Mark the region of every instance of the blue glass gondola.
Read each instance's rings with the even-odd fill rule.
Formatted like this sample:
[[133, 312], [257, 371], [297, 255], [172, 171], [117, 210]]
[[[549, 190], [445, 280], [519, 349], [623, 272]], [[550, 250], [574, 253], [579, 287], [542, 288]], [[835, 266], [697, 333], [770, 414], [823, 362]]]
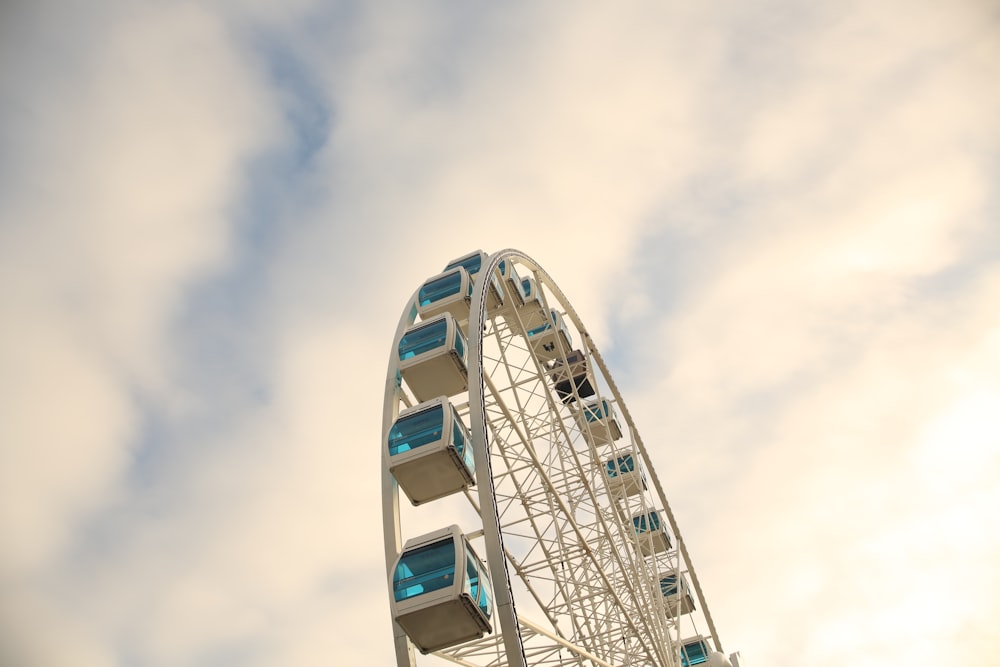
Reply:
[[521, 285], [525, 298], [523, 305], [516, 308], [518, 318], [525, 332], [530, 331], [549, 322], [550, 318], [549, 310], [543, 301], [539, 286], [533, 277], [521, 278]]
[[480, 638], [492, 630], [492, 589], [487, 571], [458, 526], [453, 526], [407, 541], [392, 570], [392, 592], [391, 605], [393, 617], [417, 648], [424, 654]]
[[576, 350], [566, 355], [565, 364], [561, 358], [554, 361], [551, 367], [552, 372], [551, 376], [557, 395], [564, 404], [575, 402], [578, 398], [588, 398], [595, 395], [595, 391], [585, 355], [581, 350]]
[[671, 546], [671, 542], [657, 512], [655, 510], [633, 516], [633, 527], [638, 540], [641, 553], [647, 556], [655, 553], [667, 551]]
[[[445, 272], [458, 267], [464, 267], [474, 281], [478, 280], [481, 269], [485, 265], [489, 258], [488, 254], [481, 250], [473, 252], [449, 262], [445, 268]], [[487, 290], [486, 299], [487, 313], [493, 315], [503, 307], [505, 300], [505, 292], [500, 280], [497, 276], [493, 274], [490, 278], [490, 284]]]
[[699, 637], [683, 640], [681, 648], [681, 662], [684, 667], [689, 667], [693, 665], [703, 664], [708, 661], [709, 651], [704, 638]]
[[661, 573], [659, 579], [660, 588], [664, 599], [667, 611], [671, 617], [676, 617], [681, 614], [691, 613], [695, 608], [694, 602], [687, 584], [683, 576], [673, 573]]
[[564, 352], [570, 350], [572, 346], [572, 338], [561, 315], [556, 310], [551, 310], [549, 318], [545, 321], [527, 330], [526, 335], [531, 346], [539, 360], [547, 362], [560, 358]]
[[531, 277], [521, 278], [521, 291], [524, 295], [524, 299], [523, 304], [517, 307], [517, 313], [526, 329], [531, 329], [547, 321], [547, 310], [542, 300], [539, 287], [534, 278]]
[[618, 496], [630, 496], [639, 494], [646, 489], [645, 477], [637, 461], [629, 450], [625, 450], [604, 462], [604, 472], [608, 482], [608, 486], [612, 493]]
[[527, 300], [524, 285], [513, 264], [508, 258], [500, 261], [498, 267], [502, 281], [506, 287], [505, 294], [507, 298], [508, 305], [516, 309], [522, 308]]
[[607, 400], [602, 400], [587, 402], [580, 411], [574, 412], [574, 416], [580, 428], [581, 432], [592, 437], [595, 445], [605, 444], [622, 438], [622, 433], [613, 408]]
[[448, 263], [445, 268], [446, 271], [460, 266], [464, 267], [468, 271], [470, 275], [474, 276], [479, 273], [482, 267], [488, 260], [488, 254], [482, 250], [478, 250], [453, 260]]
[[426, 401], [438, 396], [452, 396], [467, 390], [467, 342], [454, 317], [447, 312], [408, 328], [400, 340], [398, 348], [399, 369], [402, 376], [418, 401]]
[[450, 312], [458, 322], [464, 322], [468, 320], [473, 291], [473, 280], [464, 268], [459, 266], [427, 279], [418, 291], [417, 308], [422, 319], [426, 320], [444, 312]]
[[412, 503], [416, 505], [443, 497], [467, 488], [475, 483], [475, 468], [470, 438], [466, 426], [447, 397], [443, 396], [420, 404], [401, 413], [390, 428], [386, 441], [389, 470]]

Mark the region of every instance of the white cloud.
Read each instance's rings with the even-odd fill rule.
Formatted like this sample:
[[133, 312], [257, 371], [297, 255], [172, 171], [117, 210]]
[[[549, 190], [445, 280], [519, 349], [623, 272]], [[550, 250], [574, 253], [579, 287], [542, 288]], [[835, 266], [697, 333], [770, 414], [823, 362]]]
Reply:
[[990, 481], [996, 478], [996, 317], [989, 306], [997, 300], [995, 233], [989, 223], [997, 194], [986, 156], [997, 153], [997, 94], [987, 81], [996, 77], [996, 29], [965, 6], [931, 15], [918, 7], [913, 21], [900, 21], [898, 7], [853, 13], [842, 22], [816, 26], [806, 43], [794, 41], [796, 64], [777, 87], [764, 76], [762, 94], [732, 137], [745, 138], [720, 193], [743, 199], [728, 220], [701, 222], [696, 197], [681, 200], [674, 234], [692, 253], [679, 273], [678, 302], [657, 319], [655, 293], [634, 279], [632, 322], [654, 324], [657, 335], [640, 340], [637, 415], [673, 501], [728, 646], [771, 664], [928, 664], [980, 655], [994, 645], [979, 619], [996, 617], [997, 581], [987, 566], [1000, 555], [992, 517], [997, 500]]
[[[996, 618], [997, 581], [987, 573], [999, 550], [988, 511], [994, 504], [997, 341], [995, 261], [974, 246], [992, 234], [983, 222], [997, 194], [984, 160], [996, 152], [996, 36], [970, 6], [902, 11], [899, 6], [799, 12], [779, 1], [759, 11], [733, 8], [515, 6], [439, 13], [409, 5], [364, 7], [260, 4], [106, 5], [63, 44], [72, 59], [45, 61], [72, 16], [30, 12], [25, 71], [4, 81], [24, 104], [0, 117], [8, 146], [1, 218], [0, 541], [0, 578], [15, 593], [0, 604], [0, 624], [18, 658], [86, 664], [312, 664], [331, 657], [344, 664], [390, 661], [377, 484], [383, 374], [398, 311], [418, 283], [467, 250], [517, 247], [537, 258], [566, 291], [601, 345], [644, 360], [626, 393], [694, 553], [727, 646], [756, 663], [831, 665], [907, 657], [921, 665], [978, 618]], [[296, 103], [315, 105], [323, 147], [266, 184], [273, 201], [248, 191], [247, 162], [266, 154], [296, 155]], [[254, 290], [245, 311], [203, 312], [190, 304], [180, 333], [177, 315], [194, 285], [213, 276]], [[644, 255], [664, 233], [691, 247], [676, 285], [661, 280], [662, 258]], [[952, 625], [913, 616], [925, 590], [910, 583], [939, 576]], [[266, 247], [235, 243], [236, 219], [249, 210], [271, 225]], [[265, 74], [268, 40], [274, 40], [310, 90], [280, 68]], [[653, 325], [635, 333], [604, 317], [623, 298], [631, 320]], [[192, 339], [226, 360], [210, 368], [187, 352]], [[969, 657], [995, 646], [984, 626], [971, 632]], [[265, 254], [250, 282], [240, 250]], [[140, 403], [167, 424], [149, 424]], [[667, 291], [677, 302], [659, 319]]]
[[[0, 423], [0, 530], [4, 545], [0, 578], [13, 594], [4, 600], [4, 616], [22, 619], [2, 634], [14, 634], [24, 654], [46, 664], [77, 663], [110, 664], [115, 654], [104, 633], [64, 610], [57, 573], [76, 568], [71, 559], [91, 519], [123, 497], [123, 482], [140, 430], [139, 400], [165, 401], [171, 364], [170, 326], [185, 287], [227, 259], [230, 207], [248, 158], [275, 137], [276, 124], [255, 74], [249, 72], [217, 17], [190, 4], [163, 8], [117, 5], [94, 9], [100, 20], [82, 17], [79, 25], [94, 30], [62, 37], [74, 14], [42, 5], [24, 11], [25, 31], [38, 41], [14, 40], [26, 49], [15, 56], [26, 68], [8, 73], [4, 85], [19, 101], [1, 117], [17, 151], [4, 157], [18, 168], [3, 189], [0, 265], [4, 284], [0, 400], [4, 413]], [[62, 49], [62, 57], [53, 63], [47, 56]]]

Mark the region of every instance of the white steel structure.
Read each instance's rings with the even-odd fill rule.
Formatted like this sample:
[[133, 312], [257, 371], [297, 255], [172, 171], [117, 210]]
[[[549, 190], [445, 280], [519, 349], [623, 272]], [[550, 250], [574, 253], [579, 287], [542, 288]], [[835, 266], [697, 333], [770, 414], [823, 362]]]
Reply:
[[[438, 604], [413, 581], [437, 579], [434, 588], [461, 591], [462, 559], [419, 571], [421, 533], [454, 535], [455, 545], [465, 540], [467, 552], [485, 557], [485, 563], [467, 559], [471, 580], [486, 582], [457, 606], [434, 608], [420, 628], [449, 622], [449, 617], [478, 629], [472, 639], [433, 651], [438, 659], [465, 666], [539, 667], [560, 665], [685, 667], [739, 665], [738, 653], [726, 658], [679, 529], [631, 415], [589, 333], [561, 289], [537, 263], [519, 251], [507, 249], [489, 256], [481, 251], [451, 263], [466, 265], [474, 283], [467, 324], [459, 336], [440, 323], [442, 353], [430, 349], [420, 312], [439, 313], [418, 290], [406, 304], [395, 335], [387, 373], [383, 419], [382, 478], [385, 556], [398, 667], [413, 667], [419, 663], [414, 646], [440, 646], [432, 639], [411, 638], [397, 621], [396, 607], [417, 608]], [[448, 359], [445, 397], [416, 396], [406, 379], [421, 356]], [[422, 442], [430, 442], [442, 475], [455, 478], [425, 493], [433, 499], [416, 507], [409, 501], [417, 492], [399, 485], [427, 483], [417, 462]], [[419, 436], [405, 431], [420, 421]], [[473, 465], [469, 465], [466, 438], [471, 445]], [[414, 466], [409, 477], [399, 472], [408, 465]]]

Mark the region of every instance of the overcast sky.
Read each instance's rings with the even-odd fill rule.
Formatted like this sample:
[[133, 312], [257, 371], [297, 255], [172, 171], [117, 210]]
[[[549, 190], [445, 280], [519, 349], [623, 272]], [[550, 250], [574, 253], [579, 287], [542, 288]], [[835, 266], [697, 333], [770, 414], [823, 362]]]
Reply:
[[395, 323], [412, 290], [451, 259], [474, 249], [523, 249], [551, 273], [591, 328], [631, 409], [682, 527], [727, 650], [741, 649], [749, 667], [979, 664], [1000, 652], [1000, 104], [1000, 5], [995, 0], [524, 2], [9, 0], [0, 7], [0, 664], [21, 666], [388, 665], [392, 660], [379, 511], [380, 395]]

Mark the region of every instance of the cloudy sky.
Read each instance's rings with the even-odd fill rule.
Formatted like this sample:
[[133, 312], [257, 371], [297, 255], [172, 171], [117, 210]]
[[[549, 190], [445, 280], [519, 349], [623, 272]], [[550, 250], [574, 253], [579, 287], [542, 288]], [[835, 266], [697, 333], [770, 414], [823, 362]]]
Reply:
[[727, 650], [741, 649], [749, 667], [977, 664], [1000, 651], [1000, 32], [1000, 5], [994, 0], [678, 2], [464, 2], [9, 0], [0, 7], [0, 664], [13, 666], [386, 665], [392, 662], [378, 507], [381, 391], [395, 323], [411, 291], [450, 259], [475, 249], [520, 248], [553, 274], [588, 324], [622, 388], [682, 526]]

